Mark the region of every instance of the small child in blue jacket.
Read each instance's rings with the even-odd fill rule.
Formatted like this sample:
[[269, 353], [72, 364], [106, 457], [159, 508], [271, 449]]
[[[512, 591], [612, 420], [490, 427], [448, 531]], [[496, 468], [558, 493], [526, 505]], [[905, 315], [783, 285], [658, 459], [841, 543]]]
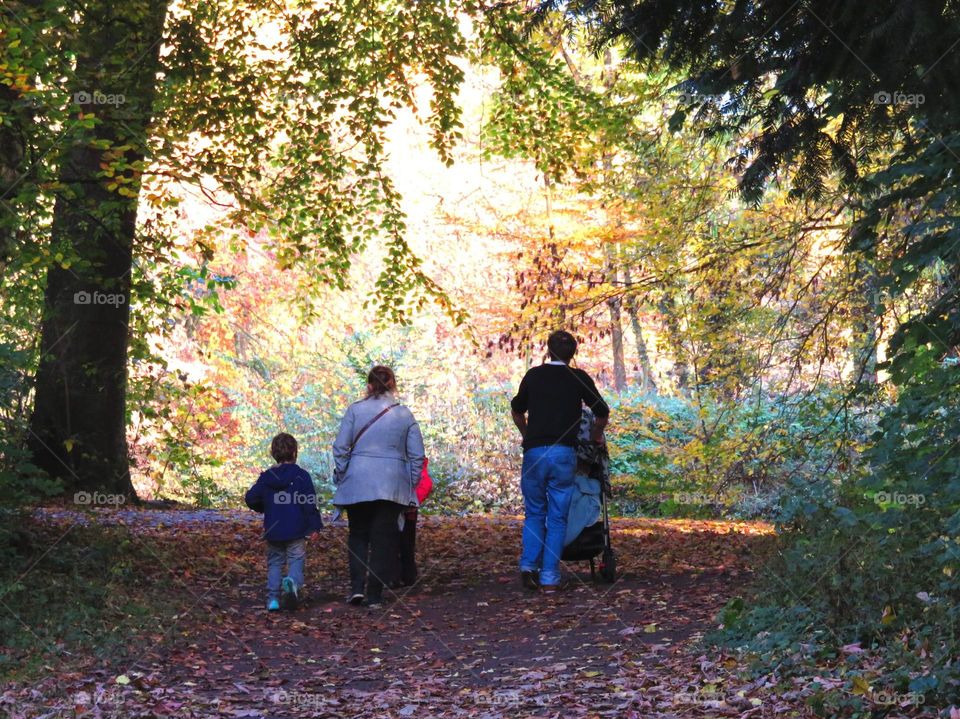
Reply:
[[[267, 546], [267, 611], [278, 611], [281, 607], [293, 609], [298, 606], [303, 588], [306, 536], [322, 528], [322, 520], [317, 506], [315, 489], [310, 475], [296, 464], [298, 445], [294, 437], [286, 433], [280, 433], [271, 442], [271, 454], [277, 464], [263, 472], [245, 495], [245, 502], [250, 509], [264, 513], [264, 536]], [[287, 575], [282, 574], [286, 563]]]

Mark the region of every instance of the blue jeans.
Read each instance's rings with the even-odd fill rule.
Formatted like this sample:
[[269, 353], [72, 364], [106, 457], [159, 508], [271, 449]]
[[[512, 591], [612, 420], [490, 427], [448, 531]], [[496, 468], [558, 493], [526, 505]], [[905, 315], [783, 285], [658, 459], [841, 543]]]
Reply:
[[287, 576], [291, 577], [297, 586], [298, 590], [303, 587], [304, 579], [305, 550], [306, 540], [303, 538], [277, 542], [267, 541], [267, 587], [268, 599], [279, 599], [284, 567], [285, 563], [287, 567]]
[[560, 580], [560, 559], [563, 549], [569, 508], [574, 488], [574, 478], [576, 467], [576, 454], [574, 448], [562, 445], [529, 448], [524, 452], [521, 477], [521, 489], [524, 500], [525, 514], [522, 537], [523, 546], [520, 561], [520, 571], [540, 571], [540, 585], [557, 585]]

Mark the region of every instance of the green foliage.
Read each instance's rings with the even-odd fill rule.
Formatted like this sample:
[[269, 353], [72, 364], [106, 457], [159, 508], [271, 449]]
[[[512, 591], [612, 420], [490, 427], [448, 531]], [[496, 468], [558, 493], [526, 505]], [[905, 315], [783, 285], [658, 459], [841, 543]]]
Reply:
[[864, 438], [864, 429], [854, 430], [844, 422], [842, 396], [826, 392], [788, 397], [756, 393], [734, 400], [703, 387], [695, 399], [644, 394], [625, 394], [615, 407], [616, 419], [609, 432], [611, 467], [618, 509], [628, 514], [637, 512], [671, 516], [711, 516], [776, 517], [781, 493], [813, 476], [820, 477], [824, 487], [836, 478], [839, 458], [855, 451]]
[[4, 510], [0, 530], [0, 592], [8, 609], [0, 619], [0, 645], [6, 650], [0, 656], [0, 675], [7, 678], [28, 677], [66, 656], [88, 653], [130, 660], [140, 656], [132, 637], [147, 627], [161, 627], [176, 613], [177, 602], [155, 585], [148, 593], [141, 589], [150, 562], [172, 562], [165, 550], [156, 547], [144, 556], [141, 543], [133, 540], [125, 528], [75, 527], [65, 534], [63, 530], [37, 525], [27, 517]]
[[28, 429], [26, 421], [27, 414], [26, 409], [30, 395], [29, 377], [30, 365], [30, 354], [0, 340], [0, 507], [7, 508], [21, 506], [59, 493], [62, 489], [60, 483], [49, 478], [32, 464], [30, 454], [25, 447]]
[[593, 62], [591, 67], [579, 67], [573, 64], [582, 60], [581, 53], [572, 49], [573, 59], [562, 46], [562, 35], [569, 32], [561, 27], [541, 28], [532, 36], [524, 30], [527, 18], [516, 7], [504, 5], [489, 12], [478, 39], [479, 49], [476, 59], [497, 69], [501, 77], [489, 119], [483, 126], [484, 151], [489, 156], [530, 159], [548, 181], [562, 181], [569, 173], [585, 180], [592, 171], [591, 167], [614, 142], [623, 141], [633, 123], [633, 107], [629, 101], [614, 103], [590, 86], [603, 70], [601, 63]]
[[[17, 301], [19, 331], [44, 325], [47, 345], [41, 368], [68, 357], [77, 365], [41, 374], [35, 385], [45, 407], [57, 406], [66, 390], [59, 377], [73, 373], [73, 388], [108, 366], [123, 367], [125, 335], [94, 349], [69, 347], [72, 328], [87, 338], [90, 312], [72, 320], [69, 294], [55, 289], [46, 297], [50, 306], [41, 317], [44, 287], [74, 282], [123, 289], [134, 271], [129, 301], [134, 301], [132, 363], [156, 362], [149, 333], [177, 311], [200, 312], [194, 285], [198, 280], [229, 287], [229, 281], [204, 275], [215, 250], [232, 236], [264, 236], [273, 266], [310, 268], [299, 298], [315, 297], [318, 287], [344, 287], [353, 256], [378, 237], [386, 247], [379, 276], [368, 296], [381, 322], [408, 322], [415, 310], [435, 301], [457, 323], [464, 317], [434, 280], [426, 276], [408, 244], [401, 199], [386, 171], [386, 131], [401, 109], [414, 110], [429, 127], [432, 146], [448, 164], [460, 127], [460, 109], [455, 99], [464, 74], [454, 58], [466, 52], [460, 19], [480, 11], [476, 3], [339, 3], [319, 9], [301, 4], [294, 10], [269, 2], [218, 1], [177, 5], [159, 0], [120, 4], [86, 3], [82, 11], [67, 2], [8, 2], [0, 12], [0, 264], [5, 272], [4, 305]], [[73, 412], [75, 437], [64, 437], [56, 421], [35, 412], [37, 441], [51, 447], [45, 469], [58, 474], [72, 452], [79, 457], [109, 430], [81, 422], [82, 407]], [[184, 195], [197, 191], [227, 211], [193, 233], [182, 233]], [[158, 394], [148, 394], [155, 375], [133, 390], [131, 413], [147, 412], [151, 397], [176, 394], [173, 380]], [[109, 446], [121, 446], [123, 417], [114, 401]], [[13, 345], [30, 353], [29, 374], [40, 359], [27, 331]], [[426, 108], [414, 94], [419, 83], [432, 90]], [[95, 99], [110, 90], [122, 91], [116, 104]], [[112, 463], [121, 475], [126, 457], [96, 457]], [[97, 484], [96, 472], [64, 477]], [[120, 243], [95, 246], [105, 232]]]
[[222, 392], [207, 384], [193, 382], [182, 372], [172, 371], [162, 355], [162, 342], [176, 342], [182, 327], [170, 314], [172, 304], [190, 326], [195, 326], [207, 316], [222, 314], [221, 293], [236, 287], [236, 278], [218, 275], [205, 264], [195, 267], [188, 264], [163, 263], [153, 266], [149, 275], [137, 266], [133, 276], [132, 334], [129, 353], [131, 370], [127, 388], [129, 455], [134, 472], [151, 477], [154, 492], [202, 506], [210, 506], [222, 502], [225, 495], [214, 479], [216, 470], [223, 463], [204, 448], [205, 443], [231, 430], [234, 426], [218, 417]]
[[[960, 28], [956, 7], [941, 3], [887, 1], [866, 6], [853, 2], [757, 3], [639, 2], [629, 6], [603, 0], [544, 4], [593, 22], [596, 42], [624, 41], [641, 64], [685, 73], [684, 96], [673, 120], [674, 129], [691, 120], [711, 135], [730, 138], [742, 196], [756, 203], [775, 185], [788, 180], [793, 197], [820, 198], [837, 182], [856, 218], [846, 238], [857, 267], [848, 288], [878, 315], [893, 314], [888, 369], [895, 402], [884, 407], [870, 391], [857, 398], [881, 414], [853, 419], [844, 411], [834, 473], [792, 478], [778, 518], [782, 537], [780, 557], [747, 609], [727, 612], [736, 641], [789, 669], [819, 659], [849, 693], [826, 692], [812, 700], [816, 712], [836, 715], [864, 711], [872, 680], [942, 705], [957, 702], [951, 657], [955, 641], [955, 559], [960, 499], [956, 492], [957, 374], [953, 360], [960, 333], [957, 297], [957, 124], [960, 108], [954, 86], [960, 58], [950, 51]], [[854, 641], [874, 653], [872, 678], [847, 668], [838, 647]], [[853, 326], [854, 340], [869, 346], [877, 340], [863, 324]], [[857, 435], [875, 421], [879, 428], [865, 443]], [[858, 444], [870, 464], [860, 470]]]
[[[744, 194], [756, 201], [767, 189], [779, 169], [793, 162], [798, 168], [794, 190], [808, 196], [823, 191], [825, 177], [834, 170], [850, 185], [858, 183], [872, 156], [904, 128], [903, 118], [918, 114], [932, 120], [931, 133], [919, 142], [932, 147], [937, 134], [949, 132], [959, 103], [951, 89], [957, 61], [950, 52], [958, 20], [955, 8], [936, 2], [905, 3], [900, 0], [884, 0], [865, 8], [854, 0], [839, 2], [824, 0], [795, 4], [785, 0], [763, 4], [682, 2], [666, 4], [650, 0], [633, 4], [628, 11], [621, 4], [605, 0], [583, 0], [571, 3], [548, 3], [592, 24], [598, 43], [622, 39], [642, 65], [667, 66], [688, 75], [681, 88], [688, 97], [677, 112], [676, 123], [693, 116], [711, 123], [713, 133], [744, 133], [754, 122], [763, 126], [759, 136], [740, 146], [737, 160], [744, 172], [740, 184]], [[918, 102], [895, 101], [894, 93], [924, 98]]]
[[[909, 379], [905, 380], [896, 403], [883, 413], [863, 456], [868, 463], [864, 471], [852, 471], [857, 465], [852, 463], [837, 482], [797, 481], [783, 500], [778, 521], [782, 541], [777, 561], [770, 566], [748, 608], [730, 619], [724, 641], [748, 644], [767, 661], [798, 653], [796, 667], [803, 670], [810, 660], [835, 658], [840, 644], [855, 643], [884, 656], [883, 664], [869, 675], [876, 685], [914, 694], [919, 701], [939, 706], [957, 702], [957, 672], [949, 658], [957, 640], [959, 552], [956, 540], [960, 510], [959, 461], [953, 449], [960, 432], [960, 373], [955, 363], [940, 360], [936, 348], [918, 347], [911, 356]], [[836, 715], [844, 710], [833, 694], [822, 697], [824, 715]], [[851, 691], [856, 689], [855, 679], [841, 673]], [[799, 652], [801, 644], [817, 651]], [[798, 621], [783, 621], [792, 614]]]
[[452, 513], [491, 512], [517, 513], [523, 510], [519, 483], [521, 458], [520, 437], [512, 422], [508, 408], [512, 387], [487, 387], [473, 382], [466, 397], [444, 397], [440, 403], [433, 399], [428, 421], [424, 422], [426, 440], [431, 456], [430, 472], [435, 481], [435, 490], [425, 509], [429, 512]]
[[[386, 130], [404, 107], [419, 110], [413, 91], [415, 74], [421, 71], [434, 94], [423, 117], [430, 127], [432, 147], [449, 163], [451, 146], [459, 137], [460, 109], [454, 100], [463, 74], [453, 58], [465, 50], [454, 3], [404, 3], [387, 0], [375, 6], [346, 2], [288, 13], [271, 2], [235, 3], [227, 0], [190, 6], [174, 13], [167, 42], [172, 51], [161, 59], [166, 80], [160, 87], [160, 112], [153, 139], [156, 157], [170, 163], [173, 176], [197, 184], [207, 175], [233, 200], [228, 227], [241, 232], [266, 230], [279, 268], [300, 264], [310, 268], [310, 281], [302, 286], [305, 298], [325, 286], [345, 287], [352, 256], [377, 236], [387, 239], [386, 262], [370, 296], [385, 321], [407, 322], [411, 308], [430, 298], [456, 313], [440, 288], [424, 274], [406, 242], [404, 217], [397, 192], [385, 168]], [[208, 251], [226, 227], [207, 227], [196, 241]], [[259, 28], [273, 22], [279, 36], [263, 40]], [[191, 139], [199, 134], [208, 140], [197, 154]]]

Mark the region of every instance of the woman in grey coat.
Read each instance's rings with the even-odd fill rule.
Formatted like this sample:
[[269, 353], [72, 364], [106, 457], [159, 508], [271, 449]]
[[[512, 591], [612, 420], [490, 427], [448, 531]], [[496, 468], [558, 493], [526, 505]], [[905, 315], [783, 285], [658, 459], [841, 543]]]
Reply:
[[336, 491], [332, 503], [347, 511], [349, 527], [348, 547], [351, 588], [348, 603], [375, 606], [382, 604], [383, 586], [394, 579], [399, 548], [399, 518], [405, 508], [418, 505], [415, 490], [421, 473], [425, 455], [421, 431], [411, 411], [395, 400], [396, 381], [393, 371], [388, 367], [376, 366], [368, 373], [367, 398], [350, 405], [343, 418], [339, 432], [333, 446]]

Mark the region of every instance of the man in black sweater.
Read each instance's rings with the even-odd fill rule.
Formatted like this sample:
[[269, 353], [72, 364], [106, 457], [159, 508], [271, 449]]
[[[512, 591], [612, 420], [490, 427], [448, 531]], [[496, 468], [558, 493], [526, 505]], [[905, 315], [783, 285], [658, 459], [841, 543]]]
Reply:
[[585, 371], [568, 366], [577, 350], [577, 342], [570, 333], [561, 330], [551, 333], [547, 343], [551, 360], [527, 371], [511, 404], [513, 419], [523, 437], [523, 456], [521, 486], [525, 508], [520, 568], [523, 585], [532, 590], [554, 591], [560, 583], [560, 557], [562, 553], [569, 507], [573, 490], [576, 465], [575, 445], [584, 403], [592, 409], [596, 417], [592, 440], [600, 443], [609, 415], [609, 408], [600, 395], [594, 382]]

